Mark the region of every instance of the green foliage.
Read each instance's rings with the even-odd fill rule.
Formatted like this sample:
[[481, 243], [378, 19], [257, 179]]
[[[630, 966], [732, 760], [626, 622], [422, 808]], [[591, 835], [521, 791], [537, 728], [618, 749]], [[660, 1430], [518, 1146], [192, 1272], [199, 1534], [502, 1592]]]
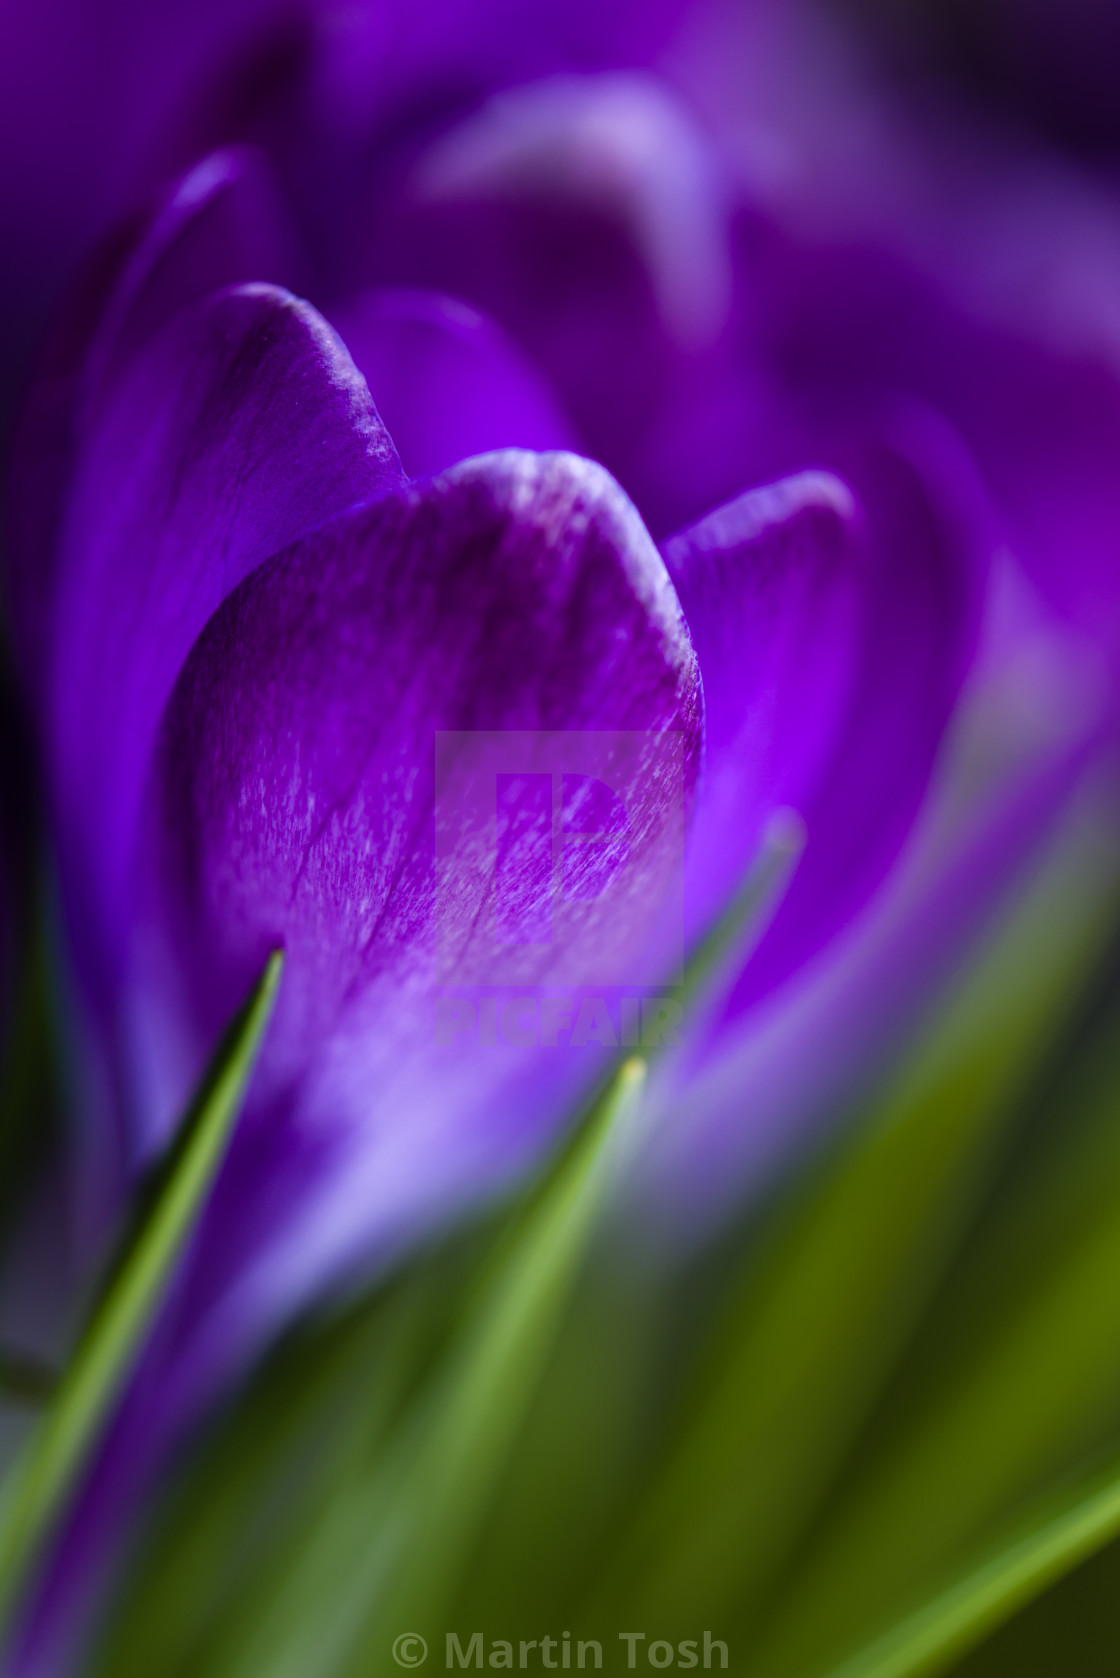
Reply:
[[1087, 1485], [1079, 1487], [1055, 1504], [1032, 1511], [1019, 1534], [1005, 1534], [989, 1555], [964, 1570], [960, 1578], [882, 1636], [837, 1667], [829, 1668], [830, 1678], [912, 1678], [945, 1670], [958, 1652], [969, 1648], [987, 1629], [998, 1625], [1016, 1608], [1120, 1532], [1120, 1456]]
[[223, 1156], [247, 1086], [279, 982], [282, 957], [272, 957], [260, 981], [220, 1047], [212, 1067], [139, 1208], [134, 1223], [98, 1297], [88, 1323], [37, 1429], [13, 1468], [0, 1509], [0, 1624], [9, 1617], [28, 1569], [64, 1505], [160, 1303], [171, 1272], [194, 1223]]
[[730, 1283], [724, 1265], [641, 1266], [595, 1229], [628, 1112], [631, 1072], [624, 1069], [529, 1198], [418, 1257], [341, 1314], [304, 1324], [272, 1358], [201, 1447], [154, 1518], [105, 1632], [97, 1672], [312, 1678], [387, 1670], [396, 1633], [422, 1631], [441, 1666], [444, 1630], [514, 1640], [567, 1631], [613, 1644], [627, 1625], [676, 1641], [714, 1627], [752, 1673], [883, 1678], [938, 1670], [1116, 1530], [1120, 1501], [1116, 1469], [1057, 1495], [1054, 1486], [1114, 1432], [1120, 1413], [1120, 1354], [1106, 1326], [1120, 1301], [1120, 1146], [1107, 1119], [1116, 1088], [1110, 996], [1071, 1038], [1070, 1008], [1100, 950], [1113, 883], [1109, 862], [1084, 835], [1068, 842], [874, 1105], [789, 1185], [776, 1213], [741, 1239]]
[[[1116, 862], [1094, 827], [1074, 823], [904, 1057], [884, 1069], [879, 1090], [709, 1252], [685, 1257], [639, 1251], [611, 1213], [641, 1115], [642, 1067], [621, 1064], [555, 1156], [510, 1204], [481, 1213], [352, 1297], [298, 1323], [198, 1440], [146, 1516], [90, 1661], [93, 1678], [352, 1678], [393, 1671], [392, 1642], [406, 1631], [428, 1639], [430, 1666], [444, 1669], [444, 1634], [493, 1640], [598, 1639], [607, 1669], [626, 1670], [625, 1629], [677, 1642], [710, 1633], [730, 1644], [732, 1668], [760, 1678], [912, 1678], [953, 1668], [993, 1678], [1006, 1671], [998, 1628], [1120, 1534], [1120, 984], [1108, 951], [1116, 916]], [[718, 977], [720, 951], [742, 926], [717, 929], [688, 978], [694, 990]]]

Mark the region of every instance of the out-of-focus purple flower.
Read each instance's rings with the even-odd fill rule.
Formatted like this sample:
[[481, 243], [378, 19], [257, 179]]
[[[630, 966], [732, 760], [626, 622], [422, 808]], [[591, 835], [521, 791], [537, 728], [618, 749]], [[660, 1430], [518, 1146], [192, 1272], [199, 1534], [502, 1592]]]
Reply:
[[742, 275], [750, 296], [746, 349], [789, 396], [828, 416], [848, 413], [887, 388], [918, 394], [948, 417], [971, 452], [994, 512], [994, 533], [1088, 642], [1117, 648], [1117, 502], [1120, 213], [1107, 181], [1079, 170], [1024, 135], [1010, 134], [916, 80], [894, 85], [856, 37], [838, 27], [832, 8], [794, 2], [701, 14], [683, 78], [738, 167], [744, 205]]
[[330, 0], [261, 0], [145, 6], [133, 0], [46, 0], [42, 6], [8, 5], [0, 18], [0, 220], [6, 239], [0, 286], [0, 414], [6, 418], [35, 340], [80, 252], [146, 195], [210, 149], [240, 139], [263, 139], [304, 179], [310, 153], [321, 165], [310, 192], [325, 201], [333, 181], [348, 182], [372, 125], [392, 131], [416, 109], [460, 108], [491, 88], [551, 73], [649, 61], [663, 48], [687, 8], [682, 0], [600, 5], [589, 0], [524, 9], [505, 0], [445, 0], [422, 7], [386, 6], [367, 0], [341, 6]]

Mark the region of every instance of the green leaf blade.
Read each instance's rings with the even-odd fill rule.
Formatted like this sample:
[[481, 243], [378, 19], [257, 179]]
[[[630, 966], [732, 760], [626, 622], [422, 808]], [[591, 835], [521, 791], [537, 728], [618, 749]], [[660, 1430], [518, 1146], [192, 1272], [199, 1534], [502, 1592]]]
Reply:
[[142, 1212], [58, 1386], [58, 1391], [15, 1469], [0, 1509], [0, 1625], [8, 1625], [24, 1581], [87, 1458], [110, 1408], [121, 1389], [160, 1302], [174, 1266], [195, 1223], [228, 1145], [273, 1007], [284, 961], [278, 952], [271, 957], [256, 987], [224, 1038]]
[[620, 1066], [534, 1192], [523, 1200], [474, 1279], [458, 1320], [426, 1381], [396, 1427], [336, 1490], [320, 1521], [276, 1574], [249, 1622], [222, 1627], [205, 1653], [207, 1671], [238, 1678], [325, 1678], [383, 1668], [393, 1636], [403, 1629], [432, 1626], [453, 1594], [555, 1339], [562, 1313], [616, 1172], [644, 1079], [644, 1062], [629, 1059]]
[[[753, 1257], [743, 1295], [730, 1312], [685, 1427], [628, 1536], [620, 1567], [604, 1584], [604, 1600], [622, 1591], [636, 1616], [660, 1614], [671, 1625], [732, 1617], [753, 1634], [882, 1394], [962, 1239], [1002, 1150], [1014, 1108], [1060, 1030], [1076, 990], [1096, 961], [1116, 890], [1115, 869], [1094, 828], [1077, 828], [1061, 842], [965, 987], [955, 992], [929, 1036], [879, 1105], [849, 1138], [760, 1258]], [[817, 1617], [806, 1610], [795, 1578], [787, 1611], [806, 1638]]]
[[824, 1678], [930, 1678], [946, 1669], [1021, 1608], [1120, 1534], [1120, 1473], [1115, 1465], [1022, 1528], [1020, 1532], [967, 1570], [933, 1598], [837, 1666], [830, 1667]]

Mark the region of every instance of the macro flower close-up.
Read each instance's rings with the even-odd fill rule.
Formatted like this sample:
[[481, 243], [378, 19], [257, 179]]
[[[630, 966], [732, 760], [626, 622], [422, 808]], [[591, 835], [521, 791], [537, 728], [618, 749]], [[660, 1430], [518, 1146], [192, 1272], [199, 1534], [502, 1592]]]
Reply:
[[348, 1678], [412, 1668], [730, 1669], [757, 1678], [1104, 1675], [1120, 1646], [1120, 1108], [1120, 309], [1120, 37], [1101, 5], [879, 6], [871, 0], [677, 0], [519, 7], [488, 0], [252, 0], [222, 7], [51, 0], [0, 19], [2, 594], [5, 664], [0, 692], [0, 1670], [22, 1678]]

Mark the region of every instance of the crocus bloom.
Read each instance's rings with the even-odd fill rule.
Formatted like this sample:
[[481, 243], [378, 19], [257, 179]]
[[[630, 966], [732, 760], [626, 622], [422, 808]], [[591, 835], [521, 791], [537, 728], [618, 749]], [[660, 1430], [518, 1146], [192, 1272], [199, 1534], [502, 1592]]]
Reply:
[[[653, 938], [673, 868], [672, 826], [689, 819], [683, 915], [690, 940], [713, 922], [741, 883], [776, 809], [797, 807], [811, 836], [796, 882], [728, 1003], [732, 1015], [787, 976], [852, 914], [887, 869], [918, 806], [974, 640], [983, 568], [955, 458], [934, 427], [869, 428], [851, 449], [850, 483], [817, 471], [738, 497], [657, 549], [634, 508], [604, 470], [570, 454], [498, 450], [410, 482], [354, 362], [315, 311], [267, 283], [222, 285], [244, 271], [253, 172], [232, 155], [202, 165], [108, 259], [60, 331], [53, 369], [24, 431], [14, 559], [26, 665], [36, 688], [84, 1026], [102, 1071], [100, 1126], [113, 1122], [126, 1172], [165, 1141], [222, 1027], [273, 946], [289, 952], [280, 1011], [199, 1249], [189, 1308], [200, 1376], [238, 1357], [311, 1288], [517, 1166], [569, 1109], [587, 1069], [510, 1042], [496, 1055], [431, 1044], [431, 997], [455, 982], [548, 986], [585, 942], [600, 964]], [[479, 957], [479, 918], [492, 882], [455, 854], [434, 868], [433, 740], [498, 732], [649, 738], [614, 784], [630, 816], [631, 887], [601, 915], [596, 888], [565, 891], [579, 911], [563, 947], [527, 941], [514, 971]], [[507, 424], [520, 425], [530, 385], [502, 373]], [[672, 774], [654, 751], [662, 738], [679, 744]], [[491, 337], [484, 366], [509, 366], [508, 353]]]

